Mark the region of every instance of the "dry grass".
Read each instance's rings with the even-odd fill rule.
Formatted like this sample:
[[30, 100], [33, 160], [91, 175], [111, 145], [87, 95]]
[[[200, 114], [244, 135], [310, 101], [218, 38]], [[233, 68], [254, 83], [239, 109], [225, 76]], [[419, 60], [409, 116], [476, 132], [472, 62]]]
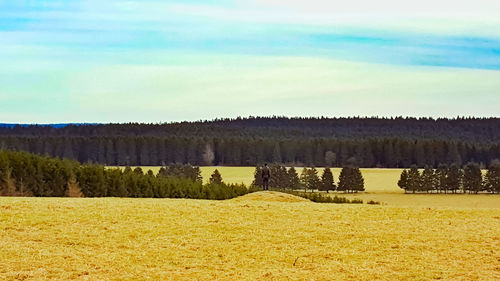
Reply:
[[435, 279], [456, 280], [500, 280], [500, 209], [444, 209], [409, 207], [321, 204], [306, 202], [284, 202], [271, 193], [260, 193], [237, 199], [222, 201], [172, 199], [0, 198], [0, 279], [9, 280], [211, 280], [427, 280]]
[[383, 192], [379, 193], [336, 194], [350, 199], [361, 199], [365, 202], [370, 200], [382, 202], [384, 204], [393, 206], [406, 207], [458, 208], [493, 208], [500, 209], [500, 195], [484, 194], [471, 194], [473, 195], [465, 194], [416, 194], [386, 193]]
[[309, 202], [309, 200], [301, 197], [285, 193], [272, 191], [265, 192], [258, 192], [247, 194], [243, 196], [231, 199], [236, 202], [255, 201], [281, 202]]

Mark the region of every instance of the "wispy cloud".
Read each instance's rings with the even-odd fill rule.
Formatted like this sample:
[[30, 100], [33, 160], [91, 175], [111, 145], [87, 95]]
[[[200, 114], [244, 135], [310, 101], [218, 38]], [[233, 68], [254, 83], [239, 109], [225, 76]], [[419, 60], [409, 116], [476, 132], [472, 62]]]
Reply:
[[[498, 109], [492, 105], [500, 103], [500, 2], [488, 0], [468, 2], [422, 0], [418, 2], [389, 0], [371, 1], [295, 1], [273, 0], [225, 1], [116, 1], [79, 0], [75, 1], [0, 1], [0, 119], [11, 122], [36, 116], [46, 121], [152, 121], [209, 118], [221, 116], [284, 114], [289, 115], [435, 115], [499, 115]], [[273, 103], [262, 105], [262, 100], [269, 100]]]

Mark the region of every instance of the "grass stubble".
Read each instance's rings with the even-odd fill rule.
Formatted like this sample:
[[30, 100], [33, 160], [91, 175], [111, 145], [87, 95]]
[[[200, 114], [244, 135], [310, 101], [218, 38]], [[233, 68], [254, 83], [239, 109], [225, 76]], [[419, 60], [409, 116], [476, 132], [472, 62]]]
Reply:
[[500, 280], [500, 208], [441, 208], [330, 204], [313, 203], [290, 195], [271, 192], [260, 192], [225, 201], [176, 199], [62, 198], [0, 198], [0, 280], [273, 280]]

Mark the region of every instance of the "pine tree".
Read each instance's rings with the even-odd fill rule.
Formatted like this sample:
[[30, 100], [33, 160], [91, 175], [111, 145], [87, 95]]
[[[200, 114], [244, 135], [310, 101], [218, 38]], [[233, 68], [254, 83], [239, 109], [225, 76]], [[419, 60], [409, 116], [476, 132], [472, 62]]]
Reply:
[[389, 168], [395, 167], [397, 162], [397, 160], [394, 153], [394, 150], [392, 142], [388, 141], [387, 141], [384, 146], [384, 162], [386, 163], [386, 167]]
[[128, 193], [125, 184], [123, 172], [119, 169], [107, 169], [105, 172], [106, 184], [108, 188], [107, 195], [107, 196], [116, 197], [127, 197]]
[[360, 170], [358, 167], [354, 167], [356, 168], [353, 168], [352, 178], [353, 176], [352, 183], [353, 183], [352, 190], [355, 192], [361, 191], [365, 191], [364, 184], [364, 179]]
[[482, 174], [479, 165], [476, 163], [469, 163], [465, 166], [464, 170], [463, 185], [464, 194], [467, 190], [470, 194], [471, 193], [473, 192], [477, 194], [478, 192], [482, 191], [482, 181], [483, 183]]
[[270, 180], [270, 186], [273, 186], [280, 189], [286, 189], [288, 186], [289, 181], [286, 167], [283, 165], [274, 165], [271, 169], [271, 174], [272, 176]]
[[343, 167], [341, 171], [339, 176], [339, 180], [338, 184], [337, 191], [349, 192], [350, 188], [352, 185], [352, 168], [350, 167]]
[[276, 164], [278, 164], [282, 163], [282, 159], [281, 154], [280, 144], [277, 142], [274, 147], [273, 151], [273, 155], [272, 162]]
[[321, 184], [320, 178], [319, 178], [317, 169], [315, 167], [311, 167], [313, 168], [308, 169], [308, 177], [307, 182], [308, 188], [312, 191], [319, 188]]
[[106, 152], [105, 156], [106, 160], [105, 164], [109, 165], [113, 165], [117, 164], [115, 158], [115, 151], [114, 147], [113, 142], [110, 138], [106, 143]]
[[421, 180], [420, 173], [416, 165], [412, 165], [408, 173], [408, 187], [410, 191], [414, 193], [419, 190], [421, 189]]
[[305, 191], [309, 190], [313, 191], [315, 189], [319, 188], [320, 184], [320, 180], [318, 176], [317, 171], [314, 167], [312, 168], [306, 168], [304, 167], [301, 174], [300, 179], [301, 183], [304, 188]]
[[141, 192], [144, 198], [150, 198], [154, 197], [154, 187], [156, 184], [155, 180], [157, 179], [152, 171], [153, 170], [148, 170], [147, 174], [146, 172], [146, 177], [144, 177], [144, 182], [143, 180], [144, 185]]
[[463, 177], [463, 171], [459, 168], [457, 164], [453, 164], [448, 168], [447, 181], [447, 190], [451, 191], [454, 193], [461, 188]]
[[457, 165], [461, 165], [462, 163], [462, 159], [458, 151], [458, 148], [456, 143], [455, 142], [451, 142], [447, 144], [447, 157], [448, 163], [454, 164]]
[[262, 171], [262, 167], [260, 166], [256, 166], [254, 174], [254, 179], [252, 183], [252, 186], [257, 187], [261, 187], [263, 186]]
[[216, 169], [212, 174], [209, 180], [210, 184], [217, 184], [219, 185], [223, 183], [221, 173]]
[[293, 190], [300, 189], [301, 187], [299, 176], [295, 168], [293, 167], [292, 167], [288, 170], [287, 175], [288, 173], [288, 187], [292, 189]]
[[307, 192], [308, 186], [308, 168], [306, 167], [304, 167], [300, 175], [300, 182], [302, 186], [303, 187], [305, 192]]
[[425, 154], [424, 143], [421, 141], [417, 141], [415, 145], [415, 162], [416, 162], [418, 167], [421, 167], [428, 163], [425, 163]]
[[402, 189], [405, 190], [405, 194], [409, 189], [408, 174], [408, 170], [404, 169], [401, 174], [400, 178], [398, 182], [398, 186]]
[[422, 171], [421, 180], [421, 187], [420, 191], [424, 191], [427, 192], [432, 191], [436, 189], [436, 179], [434, 171], [430, 166], [425, 166], [423, 173]]
[[1, 190], [1, 185], [5, 184], [7, 181], [7, 179], [11, 172], [10, 170], [9, 161], [7, 157], [4, 152], [0, 151], [0, 188]]
[[339, 181], [337, 189], [339, 191], [349, 192], [353, 192], [364, 191], [364, 179], [361, 172], [359, 168], [355, 166], [349, 165], [350, 166], [343, 167], [339, 176]]
[[328, 168], [325, 168], [321, 177], [321, 181], [320, 188], [321, 191], [326, 191], [327, 193], [331, 190], [334, 191], [335, 189], [334, 178], [331, 169], [327, 167]]

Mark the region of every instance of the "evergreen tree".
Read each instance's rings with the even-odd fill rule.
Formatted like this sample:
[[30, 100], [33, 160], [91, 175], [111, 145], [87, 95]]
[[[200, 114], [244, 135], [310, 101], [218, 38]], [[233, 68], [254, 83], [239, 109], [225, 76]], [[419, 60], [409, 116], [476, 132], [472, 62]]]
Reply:
[[218, 185], [222, 184], [222, 177], [219, 171], [216, 169], [212, 174], [209, 180], [210, 183], [213, 184], [218, 184]]
[[351, 190], [351, 186], [353, 186], [353, 168], [351, 167], [343, 167], [341, 171], [339, 176], [339, 180], [338, 184], [337, 191], [349, 192]]
[[481, 170], [478, 164], [476, 163], [469, 163], [465, 166], [464, 171], [463, 184], [464, 194], [467, 190], [470, 194], [471, 193], [473, 192], [477, 194], [478, 192], [482, 191], [483, 183], [482, 175]]
[[314, 167], [312, 168], [306, 168], [304, 167], [301, 174], [300, 179], [301, 183], [305, 190], [306, 192], [308, 189], [312, 191], [315, 189], [319, 188], [321, 182], [318, 175], [317, 171]]
[[415, 193], [415, 192], [420, 190], [421, 188], [421, 178], [420, 173], [416, 165], [412, 165], [408, 173], [408, 188], [411, 192]]
[[256, 166], [254, 174], [254, 179], [252, 183], [252, 186], [257, 187], [262, 187], [263, 185], [262, 171], [262, 167], [260, 166]]
[[105, 174], [107, 190], [107, 196], [116, 197], [127, 197], [128, 193], [127, 189], [125, 185], [125, 178], [122, 171], [119, 169], [107, 169]]
[[299, 176], [295, 168], [293, 167], [292, 167], [288, 170], [287, 175], [288, 173], [288, 187], [292, 189], [293, 190], [300, 189], [301, 187]]
[[408, 176], [408, 170], [404, 169], [401, 174], [400, 178], [398, 182], [398, 185], [400, 188], [405, 190], [405, 194], [409, 189]]
[[453, 164], [448, 168], [447, 181], [447, 190], [456, 193], [456, 191], [461, 189], [461, 186], [463, 178], [463, 171], [459, 168], [457, 164]]
[[96, 165], [92, 165], [88, 164], [81, 167], [77, 174], [77, 180], [82, 192], [85, 197], [102, 197], [107, 195], [107, 189], [105, 175], [105, 171], [103, 166]]
[[437, 185], [435, 174], [433, 169], [429, 166], [425, 166], [423, 173], [422, 171], [421, 180], [421, 187], [420, 191], [424, 191], [427, 192], [435, 190]]
[[[4, 185], [7, 181], [8, 176], [9, 177], [11, 172], [10, 170], [9, 161], [7, 157], [4, 152], [0, 150], [0, 187], [3, 183]], [[1, 190], [1, 186], [0, 188]]]
[[[462, 159], [459, 153], [457, 145], [455, 142], [451, 142], [447, 144], [447, 159], [449, 164], [461, 165], [462, 163]], [[450, 166], [451, 169], [451, 165]]]
[[273, 150], [273, 155], [272, 162], [277, 164], [282, 163], [282, 161], [280, 145], [279, 143], [276, 143]]
[[334, 191], [335, 189], [334, 178], [331, 169], [327, 167], [328, 168], [325, 168], [321, 177], [321, 181], [320, 188], [321, 191], [326, 191], [327, 193], [331, 190]]
[[364, 179], [360, 170], [358, 167], [354, 167], [352, 171], [353, 171], [352, 174], [353, 179], [352, 180], [352, 190], [355, 192], [361, 191], [365, 191], [364, 184]]
[[350, 166], [343, 167], [339, 176], [339, 181], [337, 189], [339, 191], [349, 192], [353, 192], [364, 191], [364, 179], [361, 173], [359, 168], [355, 166], [349, 165]]
[[154, 197], [154, 187], [156, 184], [155, 180], [157, 179], [152, 171], [153, 170], [148, 170], [147, 174], [146, 172], [146, 177], [143, 177], [143, 184], [141, 190], [142, 196], [146, 198], [150, 198]]
[[315, 167], [311, 167], [313, 168], [308, 169], [308, 174], [307, 181], [308, 189], [310, 189], [312, 191], [319, 188], [321, 184], [320, 178], [319, 178], [317, 169]]

